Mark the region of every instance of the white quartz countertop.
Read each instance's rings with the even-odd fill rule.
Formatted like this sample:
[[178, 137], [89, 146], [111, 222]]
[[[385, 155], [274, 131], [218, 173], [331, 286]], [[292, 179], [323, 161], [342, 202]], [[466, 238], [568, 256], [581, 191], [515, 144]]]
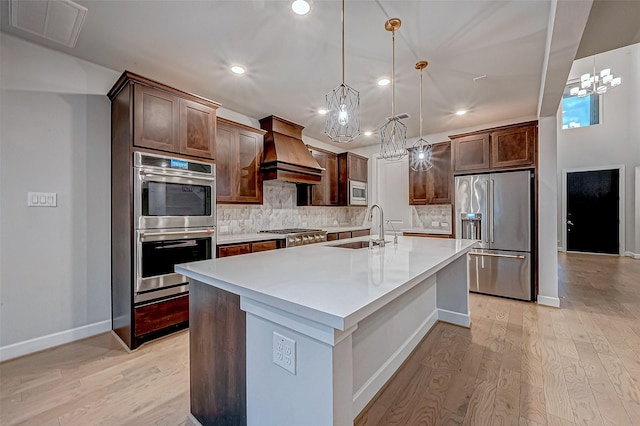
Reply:
[[403, 228], [405, 229], [400, 229], [400, 232], [412, 233], [425, 234], [452, 235], [450, 230], [438, 229], [414, 228]]
[[396, 247], [391, 241], [385, 248], [346, 249], [330, 246], [352, 241], [368, 241], [369, 237], [363, 237], [223, 258], [200, 261], [175, 266], [175, 271], [191, 278], [285, 311], [344, 331], [379, 309], [434, 273], [465, 254], [477, 243], [473, 240], [435, 239], [400, 236]]
[[217, 236], [217, 245], [252, 242], [269, 240], [278, 239], [285, 239], [286, 236], [282, 234], [264, 233], [254, 233], [252, 234], [220, 235]]

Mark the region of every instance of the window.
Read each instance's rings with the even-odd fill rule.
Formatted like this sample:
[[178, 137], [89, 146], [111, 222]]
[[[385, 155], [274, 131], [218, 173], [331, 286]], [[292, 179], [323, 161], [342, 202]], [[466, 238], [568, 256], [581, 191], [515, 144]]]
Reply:
[[571, 87], [575, 86], [575, 83], [569, 83], [565, 88], [562, 100], [562, 129], [567, 129], [579, 127], [583, 127], [592, 125], [599, 124], [600, 120], [600, 96], [596, 94], [589, 95], [584, 97], [572, 96], [569, 93]]

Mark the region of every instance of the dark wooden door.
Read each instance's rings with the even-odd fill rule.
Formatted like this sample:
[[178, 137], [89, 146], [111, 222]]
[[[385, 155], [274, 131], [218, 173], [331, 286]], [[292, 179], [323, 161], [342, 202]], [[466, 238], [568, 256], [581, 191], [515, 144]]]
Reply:
[[368, 159], [349, 153], [347, 156], [349, 179], [356, 180], [362, 182], [367, 182], [368, 178]]
[[238, 188], [235, 200], [244, 203], [262, 203], [262, 189], [260, 167], [262, 159], [263, 141], [263, 136], [259, 134], [243, 129], [239, 129], [238, 134], [238, 159], [237, 182]]
[[619, 250], [619, 169], [578, 172], [567, 173], [567, 250], [584, 252], [618, 254]]
[[433, 145], [432, 156], [433, 167], [429, 170], [430, 174], [429, 178], [432, 186], [432, 195], [429, 204], [451, 204], [452, 200], [451, 193], [452, 193], [453, 177], [451, 167], [451, 143], [441, 143]]
[[424, 171], [416, 171], [409, 167], [409, 205], [424, 205], [429, 203], [431, 196], [428, 185], [430, 170]]
[[489, 169], [490, 165], [489, 149], [489, 134], [485, 133], [457, 138], [452, 140], [453, 168], [454, 172], [464, 172]]
[[338, 205], [339, 203], [338, 180], [339, 182], [338, 167], [338, 159], [337, 155], [327, 154], [325, 177], [325, 185], [326, 197], [327, 205]]
[[136, 83], [134, 87], [134, 132], [133, 143], [137, 146], [171, 152], [179, 152], [179, 97], [166, 92]]
[[184, 154], [213, 159], [214, 157], [214, 145], [216, 129], [216, 111], [215, 109], [191, 100], [180, 99], [180, 152]]
[[236, 159], [236, 148], [235, 139], [236, 133], [234, 128], [225, 124], [218, 124], [216, 135], [216, 200], [219, 202], [232, 202], [234, 194], [233, 191], [233, 172]]
[[325, 169], [322, 177], [320, 183], [311, 186], [311, 204], [317, 206], [321, 206], [326, 205], [328, 201], [326, 195], [327, 193], [326, 188], [326, 184], [328, 180], [327, 170], [327, 163], [328, 155], [323, 152], [314, 150], [312, 153], [313, 156], [321, 167]]
[[534, 154], [535, 126], [528, 126], [491, 132], [491, 168], [527, 166], [534, 164]]

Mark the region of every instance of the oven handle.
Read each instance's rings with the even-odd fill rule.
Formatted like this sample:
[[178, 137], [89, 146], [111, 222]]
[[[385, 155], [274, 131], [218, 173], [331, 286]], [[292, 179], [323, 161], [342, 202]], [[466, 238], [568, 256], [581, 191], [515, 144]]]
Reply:
[[157, 232], [138, 231], [140, 236], [141, 240], [148, 238], [157, 237], [184, 237], [186, 238], [200, 236], [212, 236], [216, 230], [210, 229], [205, 230], [183, 231]]
[[511, 255], [501, 254], [487, 253], [473, 252], [469, 252], [469, 255], [476, 256], [497, 257], [508, 258], [521, 259], [525, 259], [526, 257], [527, 256], [519, 255]]
[[142, 179], [155, 176], [160, 177], [180, 178], [185, 179], [196, 182], [198, 181], [210, 183], [215, 181], [215, 177], [202, 176], [198, 175], [195, 176], [190, 174], [184, 173], [171, 173], [164, 171], [160, 172], [152, 170], [144, 169], [139, 169], [139, 175]]

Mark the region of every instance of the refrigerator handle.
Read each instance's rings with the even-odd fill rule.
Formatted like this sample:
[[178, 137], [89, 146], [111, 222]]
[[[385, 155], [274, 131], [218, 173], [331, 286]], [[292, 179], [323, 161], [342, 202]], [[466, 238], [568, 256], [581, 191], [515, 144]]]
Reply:
[[[485, 221], [490, 221], [491, 213], [490, 209], [491, 207], [489, 196], [490, 196], [490, 188], [489, 190], [490, 181], [486, 179], [485, 184], [485, 188], [487, 204], [486, 211], [486, 217]], [[489, 243], [489, 236], [490, 232], [489, 229], [489, 225], [487, 222], [485, 225], [486, 230], [484, 238], [485, 242], [485, 243]]]
[[490, 184], [490, 215], [489, 219], [490, 233], [490, 242], [494, 244], [494, 181], [495, 180], [491, 179], [489, 180]]

